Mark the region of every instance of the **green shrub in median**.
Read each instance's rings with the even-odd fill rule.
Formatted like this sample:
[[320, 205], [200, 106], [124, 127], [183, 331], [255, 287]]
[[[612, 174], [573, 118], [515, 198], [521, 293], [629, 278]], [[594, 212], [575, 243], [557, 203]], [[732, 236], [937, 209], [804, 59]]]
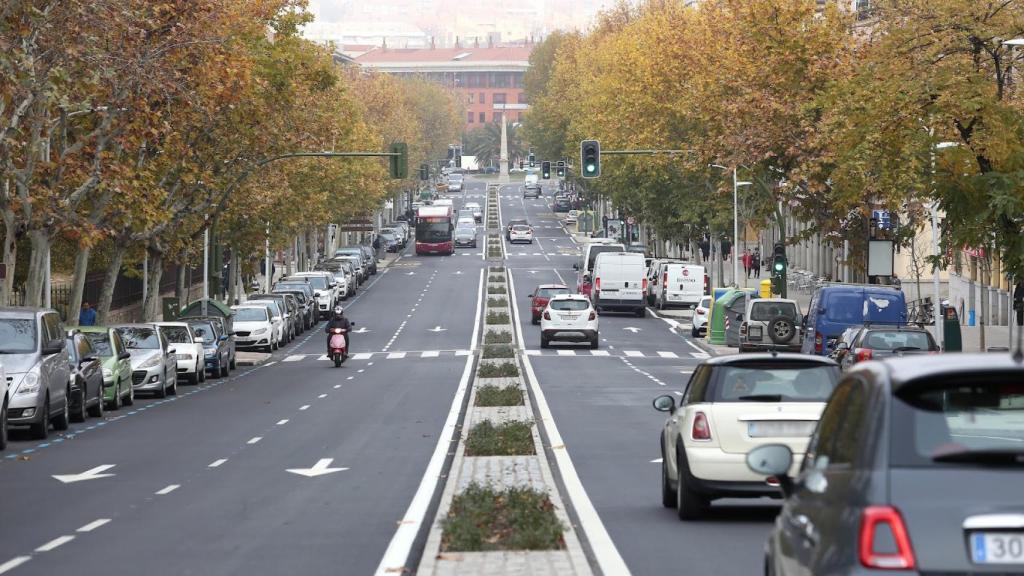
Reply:
[[488, 307], [506, 307], [508, 304], [508, 300], [504, 298], [488, 298], [487, 303]]
[[545, 492], [527, 488], [511, 488], [500, 490], [474, 483], [453, 498], [447, 517], [443, 520], [442, 551], [462, 552], [516, 550], [553, 550], [564, 549], [563, 526], [555, 514], [553, 505]]
[[484, 344], [510, 344], [512, 341], [512, 333], [503, 331], [488, 330], [484, 338]]
[[532, 430], [532, 421], [509, 421], [496, 426], [489, 420], [483, 420], [468, 432], [465, 442], [465, 456], [500, 456], [531, 455], [535, 454]]
[[504, 276], [502, 275], [492, 275], [488, 277], [488, 281], [490, 282], [499, 283], [503, 283], [506, 281]]
[[488, 286], [488, 294], [506, 294], [507, 291], [505, 286]]
[[493, 385], [484, 385], [476, 389], [475, 405], [479, 407], [514, 406], [520, 406], [524, 405], [523, 391], [518, 386], [512, 385], [501, 387]]
[[504, 362], [500, 364], [486, 363], [479, 364], [478, 373], [478, 377], [483, 378], [509, 378], [519, 376], [519, 370], [516, 364], [512, 362]]
[[504, 312], [488, 312], [486, 318], [486, 324], [510, 324], [510, 319], [508, 314]]
[[482, 357], [486, 359], [501, 358], [515, 358], [515, 353], [511, 345], [505, 344], [498, 344], [496, 345], [485, 345], [483, 350]]
[[[504, 273], [504, 267], [500, 266], [489, 266], [488, 268], [489, 272], [493, 272]], [[497, 239], [496, 235], [493, 236], [493, 238]]]

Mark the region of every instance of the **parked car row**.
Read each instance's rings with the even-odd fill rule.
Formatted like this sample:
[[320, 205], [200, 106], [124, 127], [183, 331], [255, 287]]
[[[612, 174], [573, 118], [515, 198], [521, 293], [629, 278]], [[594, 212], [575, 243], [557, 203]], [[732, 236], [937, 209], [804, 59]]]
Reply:
[[10, 307], [0, 309], [0, 361], [3, 379], [0, 419], [0, 449], [5, 448], [8, 427], [27, 428], [36, 439], [47, 439], [51, 429], [65, 431], [70, 423], [104, 415], [105, 410], [116, 410], [134, 404], [136, 394], [148, 393], [160, 398], [177, 394], [179, 381], [197, 384], [209, 377], [226, 377], [237, 364], [230, 316], [186, 316], [177, 321], [74, 327], [66, 328], [56, 311], [42, 308]]

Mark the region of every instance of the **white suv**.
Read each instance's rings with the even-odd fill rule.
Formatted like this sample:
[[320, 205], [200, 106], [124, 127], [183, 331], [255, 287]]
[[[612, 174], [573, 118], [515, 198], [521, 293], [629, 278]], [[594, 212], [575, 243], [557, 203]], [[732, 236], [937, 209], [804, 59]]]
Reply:
[[561, 294], [551, 298], [541, 316], [541, 348], [548, 348], [551, 341], [556, 340], [578, 342], [589, 342], [591, 350], [598, 348], [599, 340], [599, 325], [598, 316], [589, 299], [579, 294]]
[[711, 304], [711, 296], [703, 296], [693, 312], [692, 319], [691, 336], [698, 339], [702, 334], [706, 334], [707, 330], [707, 324], [709, 319]]

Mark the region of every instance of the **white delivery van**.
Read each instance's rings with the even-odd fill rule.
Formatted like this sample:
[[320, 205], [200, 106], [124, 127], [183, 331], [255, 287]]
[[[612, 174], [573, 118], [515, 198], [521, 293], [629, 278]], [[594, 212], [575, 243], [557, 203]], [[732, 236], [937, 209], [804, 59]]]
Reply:
[[661, 276], [656, 297], [656, 305], [659, 310], [675, 307], [682, 307], [689, 308], [697, 306], [705, 294], [705, 270], [703, 266], [681, 263], [667, 263], [661, 266]]
[[640, 318], [646, 315], [646, 294], [647, 284], [646, 269], [643, 254], [628, 252], [602, 252], [596, 256], [593, 272], [592, 300], [597, 311], [630, 311]]
[[595, 263], [595, 259], [600, 253], [609, 252], [625, 252], [625, 246], [620, 243], [591, 242], [582, 247], [581, 260], [572, 267], [578, 272], [577, 285], [577, 291], [589, 297], [592, 279], [592, 273]]

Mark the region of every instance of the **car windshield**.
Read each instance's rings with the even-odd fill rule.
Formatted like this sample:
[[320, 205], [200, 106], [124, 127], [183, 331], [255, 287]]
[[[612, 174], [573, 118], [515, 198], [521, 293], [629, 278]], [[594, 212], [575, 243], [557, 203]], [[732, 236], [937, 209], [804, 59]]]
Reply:
[[216, 331], [209, 322], [199, 322], [195, 323], [190, 323], [197, 337], [205, 339], [205, 344], [209, 345], [212, 344], [213, 339], [216, 335]]
[[710, 308], [711, 304], [711, 300], [710, 297], [705, 297], [701, 299], [699, 306], [700, 307], [705, 309]]
[[25, 319], [0, 319], [0, 353], [12, 354], [31, 353], [35, 351], [36, 347], [37, 330], [34, 317]]
[[557, 295], [565, 294], [569, 294], [571, 293], [568, 288], [560, 288], [549, 287], [545, 288], [539, 288], [536, 293], [536, 296], [542, 298], [550, 298]]
[[104, 357], [109, 357], [113, 356], [113, 349], [110, 341], [110, 337], [107, 333], [93, 332], [85, 332], [84, 335], [90, 342], [97, 356]]
[[127, 349], [160, 349], [160, 342], [156, 331], [150, 328], [132, 327], [122, 327], [117, 329]]
[[946, 376], [936, 382], [906, 384], [897, 393], [890, 416], [892, 424], [890, 460], [893, 466], [908, 467], [922, 467], [956, 465], [1008, 465], [1021, 466], [1024, 462], [1024, 379], [1018, 371], [1011, 373], [978, 373], [966, 375]]
[[715, 402], [775, 401], [780, 402], [825, 402], [829, 397], [837, 382], [839, 374], [838, 367], [806, 363], [802, 365], [772, 363], [720, 366], [711, 399]]
[[933, 350], [934, 345], [928, 333], [921, 331], [870, 331], [861, 342], [862, 347], [874, 350], [889, 351], [924, 350]]
[[792, 319], [796, 318], [797, 314], [796, 308], [794, 303], [786, 302], [753, 302], [751, 312], [751, 320], [768, 322], [781, 316]]
[[573, 299], [571, 300], [554, 300], [549, 303], [549, 305], [552, 310], [565, 311], [581, 311], [589, 308], [589, 302], [586, 300], [579, 300]]
[[169, 342], [174, 343], [192, 343], [192, 337], [187, 327], [181, 326], [167, 326], [160, 328]]
[[590, 248], [587, 265], [587, 270], [592, 270], [596, 259], [599, 254], [607, 252], [624, 252], [624, 248], [621, 246], [594, 246]]
[[235, 308], [235, 321], [240, 322], [267, 321], [268, 317], [266, 308], [257, 308]]

